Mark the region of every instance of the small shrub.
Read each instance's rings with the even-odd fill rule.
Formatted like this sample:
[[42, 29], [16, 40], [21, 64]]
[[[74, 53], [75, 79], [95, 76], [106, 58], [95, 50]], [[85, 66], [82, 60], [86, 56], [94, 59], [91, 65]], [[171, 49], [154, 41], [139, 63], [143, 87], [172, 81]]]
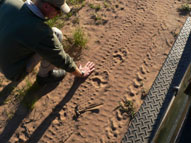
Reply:
[[186, 3], [187, 4], [183, 4], [181, 7], [182, 10], [185, 11], [190, 11], [191, 10], [190, 6]]
[[73, 35], [74, 45], [75, 46], [81, 47], [84, 48], [85, 47], [87, 43], [87, 39], [82, 29], [81, 28], [77, 28], [74, 33]]
[[135, 115], [135, 109], [133, 103], [133, 101], [127, 100], [125, 97], [120, 103], [119, 101], [119, 106], [117, 106], [115, 110], [118, 109], [119, 109], [122, 114], [124, 113], [128, 113], [127, 114], [130, 118], [131, 120]]
[[189, 13], [191, 10], [191, 8], [189, 4], [187, 3], [183, 4], [178, 10], [179, 11], [181, 15], [185, 15]]

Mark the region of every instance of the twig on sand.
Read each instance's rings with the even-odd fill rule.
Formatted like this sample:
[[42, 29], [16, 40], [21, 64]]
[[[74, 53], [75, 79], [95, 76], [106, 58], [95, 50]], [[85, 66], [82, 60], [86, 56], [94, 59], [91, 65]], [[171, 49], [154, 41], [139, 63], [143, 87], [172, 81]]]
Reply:
[[91, 111], [95, 110], [101, 106], [102, 105], [104, 104], [102, 103], [93, 103], [95, 104], [90, 104], [89, 106], [79, 109], [79, 105], [78, 104], [75, 108], [75, 118], [78, 118], [79, 116], [87, 111]]

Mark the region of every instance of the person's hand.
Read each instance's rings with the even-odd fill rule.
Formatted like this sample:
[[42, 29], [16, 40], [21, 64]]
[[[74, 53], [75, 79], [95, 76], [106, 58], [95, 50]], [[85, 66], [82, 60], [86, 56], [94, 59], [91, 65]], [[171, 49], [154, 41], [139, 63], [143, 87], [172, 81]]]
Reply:
[[80, 64], [79, 70], [82, 72], [82, 76], [80, 77], [84, 77], [84, 78], [89, 76], [95, 69], [94, 66], [96, 65], [94, 63], [89, 61], [89, 63], [88, 61], [84, 67], [83, 68]]

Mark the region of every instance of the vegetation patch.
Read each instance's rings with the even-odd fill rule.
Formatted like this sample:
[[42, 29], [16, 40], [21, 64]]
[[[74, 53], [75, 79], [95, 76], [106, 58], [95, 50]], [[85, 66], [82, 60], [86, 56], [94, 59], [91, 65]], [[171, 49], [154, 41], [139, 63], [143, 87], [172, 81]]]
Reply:
[[178, 8], [178, 10], [180, 14], [181, 15], [185, 15], [189, 14], [191, 10], [191, 6], [187, 3], [183, 4], [182, 4], [180, 8]]
[[90, 3], [89, 6], [91, 8], [97, 11], [99, 11], [101, 9], [101, 5], [99, 4], [95, 5]]
[[36, 82], [32, 83], [29, 79], [28, 77], [25, 81], [25, 86], [19, 87], [21, 88], [17, 88], [13, 91], [13, 95], [14, 94], [17, 101], [21, 102], [21, 104], [23, 104], [28, 109], [32, 110], [34, 108], [34, 104], [35, 104], [37, 100], [41, 98], [38, 94], [36, 94], [39, 90], [40, 92], [41, 86]]
[[39, 90], [40, 92], [41, 86], [36, 82], [35, 81], [32, 85], [24, 90], [24, 94], [22, 96], [24, 97], [21, 103], [26, 107], [27, 107], [27, 109], [31, 110], [33, 109], [35, 104], [41, 97], [41, 96], [37, 94], [38, 92]]
[[76, 28], [72, 36], [73, 37], [67, 37], [66, 35], [66, 39], [67, 40], [63, 41], [63, 45], [64, 49], [70, 56], [74, 58], [74, 60], [79, 60], [81, 53], [83, 48], [86, 48], [87, 41], [88, 41], [86, 36], [82, 28], [78, 27], [79, 28]]
[[133, 119], [135, 115], [135, 110], [133, 101], [129, 100], [125, 98], [124, 99], [123, 98], [121, 102], [119, 102], [119, 106], [116, 107], [115, 110], [119, 109], [122, 115], [126, 113], [128, 116], [129, 117], [131, 118], [129, 119]]
[[83, 49], [86, 45], [87, 41], [87, 39], [82, 29], [81, 28], [77, 28], [74, 33], [73, 35], [74, 45], [75, 46], [82, 47]]
[[59, 18], [59, 16], [57, 16], [53, 18], [46, 21], [45, 23], [51, 27], [55, 26], [56, 22]]
[[80, 4], [85, 2], [85, 0], [70, 0], [66, 2], [70, 5], [75, 5]]

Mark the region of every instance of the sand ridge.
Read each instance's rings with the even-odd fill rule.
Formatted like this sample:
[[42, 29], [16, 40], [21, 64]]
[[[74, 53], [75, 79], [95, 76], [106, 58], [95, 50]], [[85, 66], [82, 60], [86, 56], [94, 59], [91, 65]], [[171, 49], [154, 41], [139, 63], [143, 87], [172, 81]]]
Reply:
[[[3, 115], [8, 107], [15, 108], [10, 105], [0, 105], [1, 121], [0, 128], [2, 132], [8, 127], [14, 126], [14, 129], [7, 129], [6, 131], [12, 131], [10, 138], [10, 143], [21, 142], [44, 142], [51, 143], [55, 142], [78, 143], [119, 143], [127, 130], [130, 119], [126, 114], [121, 114], [120, 110], [113, 110], [118, 106], [120, 101], [125, 97], [133, 102], [137, 111], [142, 103], [146, 92], [147, 93], [170, 50], [175, 39], [172, 32], [179, 31], [186, 18], [178, 15], [177, 9], [182, 3], [176, 0], [168, 0], [164, 1], [156, 0], [146, 0], [142, 1], [138, 0], [116, 0], [118, 1], [108, 0], [112, 8], [108, 10], [100, 10], [100, 14], [103, 14], [106, 23], [95, 24], [91, 17], [92, 10], [85, 7], [79, 11], [80, 24], [87, 32], [89, 37], [88, 48], [84, 50], [80, 61], [76, 62], [83, 64], [90, 60], [96, 64], [96, 69], [86, 81], [80, 84], [72, 76], [68, 74], [58, 87], [45, 95], [35, 104], [35, 108], [30, 112], [26, 111], [19, 105], [16, 113], [7, 125], [5, 119], [8, 115]], [[74, 118], [76, 105], [82, 109], [94, 104], [103, 104], [94, 110], [84, 112], [76, 119]], [[61, 30], [67, 34], [67, 26]], [[102, 3], [98, 0], [95, 0], [94, 3]]]

